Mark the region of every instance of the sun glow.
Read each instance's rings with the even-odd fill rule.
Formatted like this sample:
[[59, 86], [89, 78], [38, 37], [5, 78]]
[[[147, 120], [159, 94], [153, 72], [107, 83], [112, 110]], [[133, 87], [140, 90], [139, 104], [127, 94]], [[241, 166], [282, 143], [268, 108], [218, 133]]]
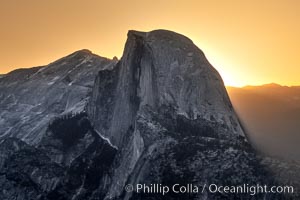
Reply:
[[169, 29], [187, 36], [204, 52], [208, 59], [219, 72], [223, 78], [226, 85], [240, 86], [247, 85], [255, 85], [273, 82], [285, 85], [300, 85], [300, 62], [299, 58], [300, 46], [300, 1], [277, 1], [265, 0], [242, 1], [236, 0], [222, 1], [214, 0], [210, 1], [198, 0], [175, 1], [171, 0], [145, 0], [142, 5], [138, 0], [114, 1], [90, 0], [84, 3], [80, 0], [74, 0], [71, 5], [68, 0], [54, 1], [47, 0], [43, 1], [29, 0], [25, 1], [11, 0], [2, 2], [0, 8], [0, 21], [1, 27], [0, 38], [1, 42], [0, 49], [0, 73], [6, 73], [17, 68], [44, 65], [79, 49], [89, 49], [95, 53], [106, 57], [121, 56], [128, 30], [133, 29], [144, 31], [149, 31], [155, 29]]

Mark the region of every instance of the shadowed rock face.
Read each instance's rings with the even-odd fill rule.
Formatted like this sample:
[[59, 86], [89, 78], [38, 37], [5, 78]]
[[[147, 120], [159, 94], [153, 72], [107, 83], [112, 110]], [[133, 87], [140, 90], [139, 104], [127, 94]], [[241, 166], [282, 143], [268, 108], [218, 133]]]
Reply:
[[[99, 73], [95, 86], [89, 109], [89, 113], [97, 130], [103, 132], [106, 136], [111, 138], [112, 142], [119, 146], [124, 134], [130, 126], [133, 126], [136, 116], [143, 108], [147, 106], [152, 110], [156, 112], [165, 106], [172, 107], [178, 115], [182, 115], [190, 119], [195, 119], [200, 118], [219, 123], [227, 127], [234, 134], [244, 136], [242, 129], [234, 112], [220, 76], [216, 70], [209, 64], [201, 50], [196, 47], [191, 40], [179, 34], [169, 31], [160, 30], [147, 33], [133, 31], [129, 31], [123, 57], [114, 70], [110, 71], [106, 70]], [[107, 121], [109, 118], [109, 123], [98, 123], [98, 121]]]
[[[0, 145], [0, 180], [1, 186], [0, 199], [20, 199], [24, 200], [43, 199], [53, 200], [62, 199], [90, 199], [93, 193], [98, 196], [98, 199], [103, 199], [108, 189], [111, 180], [109, 173], [111, 166], [116, 154], [116, 149], [112, 147], [109, 143], [97, 134], [92, 128], [85, 114], [81, 114], [69, 117], [57, 118], [53, 124], [47, 129], [47, 133], [40, 143], [38, 147], [31, 146], [16, 138], [8, 138], [3, 140]], [[74, 139], [74, 130], [68, 130], [71, 121], [76, 129], [76, 136], [81, 136]]]
[[[210, 193], [206, 190], [197, 194], [175, 194], [171, 192], [164, 196], [160, 194], [148, 194], [135, 192], [127, 193], [123, 190], [126, 184], [162, 184], [170, 187], [176, 183], [182, 185], [192, 184], [200, 186], [211, 184], [226, 185], [256, 184], [278, 185], [271, 171], [266, 168], [269, 161], [278, 166], [279, 161], [262, 157], [255, 152], [245, 138], [245, 134], [233, 109], [219, 74], [209, 63], [202, 52], [186, 37], [170, 31], [158, 30], [147, 33], [134, 31], [129, 31], [124, 53], [120, 61], [112, 61], [95, 58], [100, 67], [90, 72], [95, 81], [83, 76], [87, 70], [83, 69], [74, 74], [80, 81], [79, 85], [89, 83], [90, 88], [76, 94], [78, 87], [72, 83], [67, 89], [59, 80], [51, 89], [47, 87], [42, 90], [44, 96], [54, 89], [53, 98], [57, 98], [61, 87], [73, 94], [72, 98], [68, 98], [68, 102], [73, 102], [71, 108], [58, 112], [51, 112], [53, 117], [47, 124], [40, 126], [41, 133], [36, 134], [29, 129], [24, 129], [26, 137], [22, 137], [21, 133], [3, 128], [7, 136], [16, 136], [25, 141], [29, 138], [35, 146], [31, 146], [17, 139], [4, 138], [0, 146], [0, 183], [5, 184], [5, 190], [0, 191], [0, 199], [46, 199], [89, 200], [166, 199], [254, 199], [248, 194], [232, 194]], [[48, 67], [25, 72], [31, 74], [24, 83], [30, 82], [32, 75], [42, 71], [44, 79], [39, 79], [40, 87], [47, 84], [53, 75], [43, 72], [52, 66], [54, 71], [60, 69], [61, 65], [50, 64]], [[7, 74], [0, 81], [6, 80], [4, 89], [22, 87], [16, 75]], [[279, 194], [257, 194], [258, 199], [282, 199], [290, 197]], [[52, 108], [44, 105], [43, 98], [33, 99], [40, 103], [43, 111], [40, 116], [45, 118]], [[27, 115], [27, 111], [17, 111], [21, 101], [15, 101], [13, 113]], [[4, 99], [0, 105], [7, 110], [12, 104]], [[66, 107], [65, 98], [59, 98], [55, 102]], [[80, 56], [70, 60], [75, 63], [83, 63]], [[78, 103], [83, 96], [87, 99], [82, 104]], [[19, 99], [29, 94], [25, 92], [20, 94]], [[29, 124], [33, 127], [37, 121], [32, 120]], [[3, 99], [6, 93], [1, 93]], [[91, 63], [91, 67], [98, 65]], [[38, 140], [33, 139], [38, 135]]]

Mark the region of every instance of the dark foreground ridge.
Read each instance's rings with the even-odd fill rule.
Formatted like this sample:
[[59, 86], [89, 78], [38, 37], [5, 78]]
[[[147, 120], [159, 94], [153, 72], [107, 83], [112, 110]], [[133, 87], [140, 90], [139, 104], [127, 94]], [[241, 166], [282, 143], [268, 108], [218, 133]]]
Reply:
[[[121, 200], [158, 199], [281, 199], [297, 198], [298, 194], [259, 193], [254, 196], [247, 194], [212, 193], [205, 189], [195, 193], [151, 193], [136, 191], [136, 184], [160, 184], [171, 188], [175, 184], [185, 185], [192, 184], [200, 187], [211, 184], [234, 186], [246, 184], [253, 185], [275, 185], [294, 184], [289, 177], [278, 182], [274, 173], [267, 168], [270, 163], [289, 170], [289, 165], [276, 160], [259, 155], [247, 141], [246, 135], [233, 109], [220, 75], [209, 63], [201, 50], [196, 47], [191, 40], [182, 35], [164, 29], [148, 32], [129, 31], [123, 55], [120, 61], [102, 58], [86, 50], [79, 51], [46, 66], [36, 68], [17, 70], [0, 78], [0, 183], [3, 188], [0, 192], [0, 199], [82, 200], [107, 199]], [[129, 185], [133, 185], [133, 191], [127, 193], [125, 189]]]

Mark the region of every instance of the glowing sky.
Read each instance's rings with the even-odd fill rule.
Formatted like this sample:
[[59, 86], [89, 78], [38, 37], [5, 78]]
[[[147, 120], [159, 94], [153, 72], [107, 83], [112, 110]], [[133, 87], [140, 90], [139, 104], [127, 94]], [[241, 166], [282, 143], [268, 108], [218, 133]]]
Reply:
[[191, 38], [198, 47], [202, 49], [210, 61], [221, 74], [226, 85], [240, 86], [249, 84], [253, 85], [274, 82], [285, 85], [300, 85], [300, 0], [253, 0], [249, 1], [235, 0], [135, 0], [30, 0], [0, 0], [0, 73], [6, 73], [16, 68], [44, 65], [79, 49], [89, 49], [99, 55], [111, 58], [115, 55], [121, 57], [128, 29], [148, 31], [155, 29], [169, 29], [183, 34]]

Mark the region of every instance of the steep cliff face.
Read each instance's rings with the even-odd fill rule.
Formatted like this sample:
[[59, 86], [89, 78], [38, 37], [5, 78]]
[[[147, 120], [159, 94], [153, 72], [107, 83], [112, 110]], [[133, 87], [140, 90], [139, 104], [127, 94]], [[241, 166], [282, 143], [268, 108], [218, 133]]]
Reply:
[[[189, 39], [179, 34], [169, 31], [159, 30], [146, 33], [134, 31], [129, 31], [123, 57], [114, 69], [100, 71], [98, 75], [88, 107], [88, 113], [95, 128], [102, 134], [109, 138], [117, 146], [121, 149], [119, 153], [119, 160], [115, 162], [114, 179], [107, 197], [115, 197], [120, 195], [129, 177], [134, 177], [139, 180], [139, 173], [148, 173], [152, 165], [148, 166], [143, 169], [136, 169], [137, 165], [141, 165], [142, 160], [149, 160], [149, 156], [155, 158], [163, 155], [152, 151], [164, 151], [168, 145], [171, 149], [175, 143], [182, 143], [181, 139], [200, 138], [204, 141], [213, 140], [217, 138], [239, 144], [244, 142], [244, 133], [233, 110], [220, 76], [216, 70], [209, 64], [204, 55]], [[194, 152], [186, 150], [192, 154], [197, 154], [197, 147]]]
[[[221, 78], [217, 71], [211, 66], [200, 49], [195, 46], [192, 41], [186, 37], [170, 31], [159, 30], [146, 33], [134, 31], [129, 31], [123, 57], [114, 70], [106, 70], [99, 73], [94, 89], [90, 105], [88, 110], [96, 129], [102, 132], [112, 139], [112, 142], [119, 146], [124, 134], [134, 123], [137, 113], [147, 106], [153, 111], [157, 111], [166, 106], [172, 107], [178, 115], [182, 115], [192, 120], [200, 118], [219, 123], [227, 127], [233, 134], [244, 136], [243, 130], [241, 128], [225, 89]], [[110, 118], [108, 123], [99, 121], [108, 121]]]
[[[236, 194], [210, 193], [207, 189], [195, 194], [188, 193], [176, 194], [171, 192], [166, 195], [151, 193], [140, 193], [135, 190], [128, 193], [123, 188], [128, 184], [162, 184], [170, 187], [174, 184], [186, 185], [193, 184], [200, 186], [211, 184], [225, 185], [258, 184], [276, 185], [273, 174], [265, 167], [271, 162], [276, 164], [273, 159], [267, 160], [257, 154], [246, 140], [245, 134], [233, 109], [219, 74], [209, 63], [202, 52], [186, 37], [170, 31], [158, 30], [147, 33], [134, 31], [129, 31], [123, 55], [120, 61], [110, 60], [96, 56], [86, 51], [77, 52], [45, 67], [16, 71], [6, 75], [0, 79], [0, 125], [1, 142], [0, 147], [0, 183], [4, 189], [0, 191], [0, 199], [88, 200], [98, 200], [176, 199], [254, 199], [248, 194]], [[291, 197], [280, 194], [260, 193], [256, 197], [260, 199], [282, 199]]]

